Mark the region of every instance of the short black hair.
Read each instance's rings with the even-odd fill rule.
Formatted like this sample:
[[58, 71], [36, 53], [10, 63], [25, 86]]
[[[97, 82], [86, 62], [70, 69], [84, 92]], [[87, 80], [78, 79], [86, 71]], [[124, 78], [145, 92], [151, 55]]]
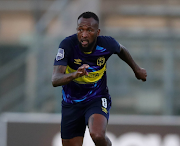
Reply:
[[97, 15], [95, 13], [91, 12], [87, 11], [89, 12], [85, 12], [81, 14], [78, 18], [78, 21], [81, 17], [86, 18], [94, 18], [98, 23], [99, 25], [99, 19]]

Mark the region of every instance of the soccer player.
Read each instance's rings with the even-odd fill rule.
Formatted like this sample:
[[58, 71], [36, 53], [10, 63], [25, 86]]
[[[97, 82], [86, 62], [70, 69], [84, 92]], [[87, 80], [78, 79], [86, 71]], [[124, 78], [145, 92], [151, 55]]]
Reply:
[[106, 135], [106, 129], [108, 122], [109, 115], [109, 111], [111, 106], [111, 98], [108, 92], [107, 82], [106, 75], [106, 62], [112, 54], [116, 54], [131, 67], [137, 79], [144, 81], [146, 81], [147, 74], [145, 69], [142, 68], [137, 65], [125, 47], [117, 42], [115, 39], [109, 36], [99, 36], [100, 32], [99, 25], [99, 19], [97, 15], [92, 12], [84, 12], [78, 17], [77, 24], [77, 34], [75, 34], [65, 38], [60, 44], [54, 63], [54, 68], [52, 76], [52, 83], [54, 87], [62, 86], [62, 110], [61, 133], [62, 142], [63, 146], [82, 146], [84, 133], [85, 133], [86, 125], [88, 125], [90, 135], [92, 139], [96, 146], [112, 146], [111, 142]]

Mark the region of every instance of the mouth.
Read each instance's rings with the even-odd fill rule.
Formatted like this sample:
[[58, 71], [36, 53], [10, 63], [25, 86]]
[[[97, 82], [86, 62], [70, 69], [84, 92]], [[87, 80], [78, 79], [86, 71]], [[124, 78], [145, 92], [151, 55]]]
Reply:
[[82, 46], [87, 46], [89, 44], [88, 40], [82, 40], [81, 42]]

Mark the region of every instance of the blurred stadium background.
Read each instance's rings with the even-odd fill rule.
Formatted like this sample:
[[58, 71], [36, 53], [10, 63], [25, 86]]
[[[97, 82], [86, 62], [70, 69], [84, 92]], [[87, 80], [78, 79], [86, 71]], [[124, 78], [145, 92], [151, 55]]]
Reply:
[[[43, 114], [47, 113], [58, 114], [61, 112], [61, 87], [57, 88], [53, 88], [51, 84], [51, 77], [53, 69], [53, 63], [59, 44], [63, 38], [76, 32], [76, 24], [77, 18], [83, 11], [92, 11], [98, 14], [100, 21], [101, 35], [109, 35], [113, 37], [126, 47], [132, 55], [134, 59], [139, 65], [147, 70], [148, 76], [146, 82], [138, 81], [129, 67], [115, 55], [110, 58], [107, 64], [108, 86], [113, 100], [112, 105], [111, 114], [122, 115], [138, 115], [164, 117], [162, 116], [178, 117], [180, 114], [180, 18], [180, 0], [135, 0], [42, 0], [0, 0], [0, 115], [0, 120], [10, 116], [3, 113], [21, 113], [26, 114], [30, 113]], [[5, 134], [0, 133], [0, 137]]]

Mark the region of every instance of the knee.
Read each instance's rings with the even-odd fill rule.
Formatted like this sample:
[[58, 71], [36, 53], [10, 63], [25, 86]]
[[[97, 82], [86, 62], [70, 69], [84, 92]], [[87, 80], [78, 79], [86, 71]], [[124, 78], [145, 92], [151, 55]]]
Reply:
[[101, 142], [105, 140], [105, 134], [103, 133], [90, 133], [90, 135], [95, 144], [101, 143]]

